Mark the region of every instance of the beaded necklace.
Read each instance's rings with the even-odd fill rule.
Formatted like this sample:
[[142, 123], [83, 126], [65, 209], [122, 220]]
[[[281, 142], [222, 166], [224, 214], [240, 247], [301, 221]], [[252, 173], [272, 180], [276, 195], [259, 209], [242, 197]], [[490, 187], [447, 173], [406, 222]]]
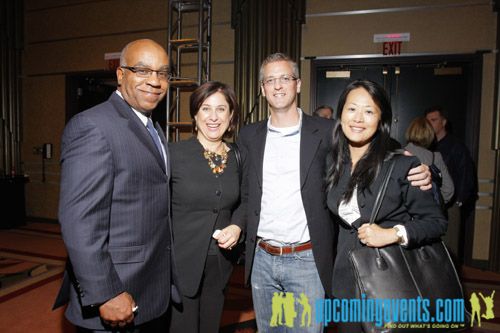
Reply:
[[213, 174], [218, 175], [222, 174], [227, 165], [227, 155], [228, 157], [227, 150], [223, 149], [221, 154], [209, 151], [210, 150], [205, 149], [204, 151], [204, 155], [205, 159], [207, 159], [208, 164], [211, 169]]

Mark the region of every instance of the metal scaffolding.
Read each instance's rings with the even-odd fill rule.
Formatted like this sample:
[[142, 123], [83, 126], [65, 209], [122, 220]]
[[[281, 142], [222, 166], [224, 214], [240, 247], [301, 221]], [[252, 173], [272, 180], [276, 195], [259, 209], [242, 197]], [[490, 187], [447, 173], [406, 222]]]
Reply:
[[[211, 0], [188, 1], [184, 0], [169, 0], [168, 38], [168, 53], [170, 57], [170, 67], [172, 75], [168, 90], [166, 104], [166, 123], [167, 141], [178, 141], [181, 130], [191, 129], [192, 125], [190, 121], [181, 122], [181, 111], [185, 109], [188, 113], [188, 106], [182, 108], [182, 95], [191, 92], [197, 87], [210, 79], [211, 17]], [[186, 68], [194, 65], [197, 69], [195, 78], [182, 75]], [[193, 57], [197, 58], [193, 64]]]

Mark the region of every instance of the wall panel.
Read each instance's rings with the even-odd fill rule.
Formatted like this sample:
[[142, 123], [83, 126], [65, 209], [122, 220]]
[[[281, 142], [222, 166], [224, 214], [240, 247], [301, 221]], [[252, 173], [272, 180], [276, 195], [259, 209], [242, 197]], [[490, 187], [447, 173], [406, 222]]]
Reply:
[[166, 29], [167, 25], [167, 9], [168, 1], [160, 0], [116, 0], [112, 1], [89, 2], [68, 6], [47, 8], [46, 10], [26, 11], [26, 42], [30, 44], [63, 39], [76, 39], [87, 36], [95, 36], [121, 34], [130, 32]]
[[[373, 42], [373, 35], [380, 33], [411, 32], [411, 41], [403, 43], [402, 53], [464, 53], [493, 48], [495, 43], [495, 28], [492, 24], [496, 18], [490, 6], [467, 8], [460, 7], [451, 9], [420, 12], [409, 12], [378, 14], [373, 14], [307, 18], [307, 22], [303, 29], [303, 39], [302, 56], [319, 56], [369, 54], [382, 54], [382, 44]], [[457, 22], [467, 22], [467, 24], [457, 24]]]

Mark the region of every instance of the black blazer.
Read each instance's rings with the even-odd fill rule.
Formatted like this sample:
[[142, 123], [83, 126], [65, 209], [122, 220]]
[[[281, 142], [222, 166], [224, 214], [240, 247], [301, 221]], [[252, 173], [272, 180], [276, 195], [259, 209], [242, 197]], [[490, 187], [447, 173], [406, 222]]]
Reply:
[[[171, 232], [168, 203], [170, 199], [168, 171], [147, 129], [125, 101], [114, 92], [107, 101], [73, 117], [66, 127], [62, 139], [61, 164], [61, 188], [59, 206], [59, 220], [61, 224], [62, 234], [70, 260], [56, 304], [60, 305], [69, 299], [66, 315], [73, 324], [95, 330], [104, 329], [97, 306], [125, 291], [131, 294], [140, 309], [134, 320], [134, 324], [140, 324], [158, 317], [167, 311], [170, 299], [171, 277], [175, 276], [171, 263]], [[156, 126], [163, 145], [165, 140], [162, 130]]]
[[[239, 201], [239, 179], [237, 163], [233, 149], [229, 152], [227, 166], [222, 174], [218, 176], [214, 175], [203, 155], [204, 149], [196, 138], [192, 137], [188, 140], [170, 144], [172, 204], [172, 217], [174, 237], [175, 260], [178, 273], [181, 291], [185, 296], [192, 297], [197, 293], [201, 280], [213, 233], [215, 229], [223, 229], [231, 223], [231, 216]], [[220, 282], [221, 290], [225, 287], [229, 279], [232, 269], [232, 261], [234, 254], [230, 251], [224, 250], [213, 244], [210, 252], [216, 254], [219, 259], [219, 265], [223, 278]]]
[[[326, 293], [330, 294], [332, 279], [332, 272], [334, 252], [334, 228], [330, 213], [326, 204], [325, 187], [326, 156], [330, 146], [332, 129], [334, 122], [318, 117], [313, 117], [303, 114], [301, 131], [300, 154], [300, 174], [302, 199], [306, 215], [312, 246], [313, 253], [320, 278]], [[260, 215], [262, 192], [263, 161], [267, 130], [267, 120], [242, 127], [240, 132], [238, 144], [242, 153], [243, 173], [241, 192], [241, 204], [233, 216], [233, 223], [246, 227], [246, 243], [245, 280], [248, 285], [253, 262]]]
[[[433, 199], [432, 191], [422, 191], [417, 187], [412, 186], [407, 180], [408, 170], [421, 164], [417, 158], [400, 155], [394, 157], [396, 162], [393, 172], [389, 181], [386, 193], [376, 220], [376, 223], [385, 228], [389, 228], [398, 224], [405, 225], [409, 239], [408, 247], [413, 247], [438, 238], [446, 232], [447, 221], [443, 215], [440, 208]], [[357, 192], [358, 205], [361, 217], [350, 225], [338, 217], [339, 229], [337, 252], [334, 268], [333, 285], [333, 296], [341, 298], [355, 298], [355, 277], [349, 259], [349, 252], [363, 246], [357, 236], [357, 228], [369, 220], [376, 196], [381, 185], [383, 176], [391, 162], [385, 161], [379, 175], [367, 190]], [[345, 165], [343, 173], [340, 178], [339, 183], [329, 191], [327, 199], [329, 207], [334, 214], [338, 215], [338, 205], [342, 194], [346, 191], [351, 171], [350, 163]]]

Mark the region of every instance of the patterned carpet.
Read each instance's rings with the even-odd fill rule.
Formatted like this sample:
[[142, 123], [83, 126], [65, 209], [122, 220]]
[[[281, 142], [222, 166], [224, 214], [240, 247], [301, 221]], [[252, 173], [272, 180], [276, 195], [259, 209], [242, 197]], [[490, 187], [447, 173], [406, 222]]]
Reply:
[[[31, 223], [16, 229], [0, 230], [0, 332], [35, 332], [67, 333], [74, 332], [74, 327], [63, 317], [63, 308], [52, 312], [51, 308], [62, 279], [67, 254], [61, 237], [59, 225], [44, 223]], [[243, 266], [237, 266], [230, 281], [221, 326], [220, 333], [251, 333], [256, 332], [255, 318], [251, 296], [251, 291], [243, 286]]]
[[[74, 328], [63, 316], [64, 309], [50, 310], [61, 282], [66, 257], [66, 253], [58, 225], [45, 223], [31, 223], [18, 229], [0, 230], [0, 331], [9, 333], [24, 332], [74, 333]], [[243, 286], [243, 266], [236, 266], [229, 284], [221, 326], [220, 333], [256, 333], [255, 317], [251, 296], [251, 290]], [[467, 267], [463, 267], [461, 272], [467, 304], [472, 292], [489, 296], [495, 290], [494, 299], [497, 306], [493, 308], [495, 318], [487, 320], [482, 320], [481, 327], [468, 328], [466, 332], [500, 332], [500, 274], [489, 272]], [[335, 328], [328, 328], [326, 332], [335, 332]]]
[[64, 261], [55, 260], [42, 257], [15, 253], [6, 251], [0, 251], [0, 302], [3, 302], [24, 292], [40, 286], [56, 279], [60, 279], [64, 270]]
[[0, 250], [0, 302], [4, 302], [11, 298], [15, 297], [35, 288], [42, 286], [47, 283], [61, 278], [65, 263], [66, 255], [59, 231], [57, 225], [47, 225], [36, 224], [28, 226], [9, 230], [2, 230], [0, 233], [0, 244], [2, 244]]

